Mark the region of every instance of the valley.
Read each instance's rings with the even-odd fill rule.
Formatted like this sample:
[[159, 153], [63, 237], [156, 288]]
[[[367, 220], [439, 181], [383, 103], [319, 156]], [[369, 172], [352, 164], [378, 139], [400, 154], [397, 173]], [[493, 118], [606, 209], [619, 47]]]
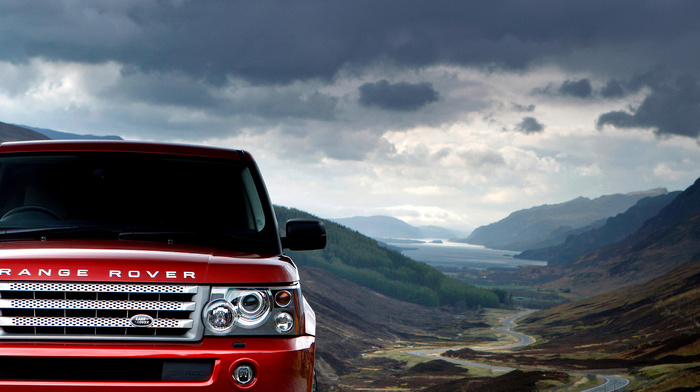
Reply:
[[[631, 208], [586, 231], [571, 232], [566, 242], [573, 244], [589, 241], [605, 245], [588, 252], [584, 246], [575, 250], [583, 253], [567, 263], [515, 265], [529, 261], [512, 259], [512, 252], [495, 251], [491, 256], [501, 268], [488, 268], [488, 258], [433, 254], [433, 260], [422, 260], [447, 276], [498, 296], [500, 306], [483, 306], [470, 300], [462, 303], [447, 301], [435, 306], [414, 298], [405, 302], [354, 281], [351, 274], [341, 275], [313, 265], [302, 265], [302, 281], [319, 320], [318, 366], [321, 384], [327, 391], [573, 391], [602, 391], [683, 392], [700, 390], [700, 217], [700, 185], [696, 183], [684, 192], [661, 195], [658, 204], [643, 198]], [[442, 241], [423, 240], [419, 242], [404, 241], [380, 247], [376, 255], [411, 249], [452, 249]], [[623, 227], [630, 233], [622, 241], [610, 242], [600, 235]], [[658, 213], [643, 223], [638, 217]], [[517, 329], [508, 323], [517, 316]], [[465, 257], [479, 264], [463, 263]], [[537, 311], [521, 314], [526, 307]], [[544, 250], [540, 254], [560, 254]]]
[[[626, 390], [653, 391], [673, 391], [669, 383], [695, 388], [700, 387], [700, 359], [698, 355], [698, 333], [689, 325], [679, 325], [669, 319], [666, 328], [656, 329], [659, 324], [654, 318], [664, 318], [668, 310], [649, 308], [640, 310], [640, 315], [627, 317], [623, 312], [612, 312], [623, 303], [634, 299], [634, 293], [648, 288], [663, 296], [658, 290], [668, 285], [665, 280], [591, 299], [584, 307], [573, 305], [534, 312], [514, 309], [488, 309], [478, 312], [459, 313], [449, 308], [433, 309], [400, 302], [365, 290], [339, 278], [328, 275], [323, 270], [302, 268], [309, 300], [317, 311], [319, 323], [319, 362], [323, 364], [320, 381], [325, 391], [588, 391], [611, 380], [603, 390], [611, 391], [612, 385], [627, 380]], [[692, 320], [699, 307], [687, 299], [697, 297], [692, 279], [700, 272], [698, 262], [671, 278], [688, 277], [685, 286], [673, 285], [686, 313], [679, 313], [674, 317]], [[590, 309], [597, 309], [603, 318], [586, 325], [576, 324], [569, 326], [558, 321], [574, 317], [575, 312], [588, 316], [597, 314]], [[516, 331], [533, 337], [534, 342], [523, 342], [523, 337], [510, 335], [508, 331], [513, 328], [507, 321], [515, 319]], [[676, 313], [682, 305], [667, 297], [665, 306]], [[338, 291], [320, 302], [319, 294], [334, 286]], [[328, 314], [331, 310], [345, 316], [339, 325], [337, 315]], [[637, 328], [630, 332], [630, 324]]]

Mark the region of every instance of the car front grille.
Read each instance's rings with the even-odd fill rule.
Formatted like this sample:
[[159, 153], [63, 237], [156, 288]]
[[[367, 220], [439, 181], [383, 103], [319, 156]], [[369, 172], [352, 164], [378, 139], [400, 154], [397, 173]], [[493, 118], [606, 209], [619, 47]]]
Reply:
[[10, 282], [1, 282], [0, 287], [0, 339], [99, 340], [195, 340], [201, 337], [202, 329], [198, 316], [207, 295], [203, 287], [193, 285], [97, 283]]

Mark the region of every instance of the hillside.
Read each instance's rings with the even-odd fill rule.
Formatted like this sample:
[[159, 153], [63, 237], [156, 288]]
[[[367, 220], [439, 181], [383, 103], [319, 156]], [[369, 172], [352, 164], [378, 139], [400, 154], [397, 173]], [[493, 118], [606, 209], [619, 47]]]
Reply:
[[49, 137], [29, 129], [5, 123], [0, 122], [0, 142], [18, 141], [35, 140], [48, 140]]
[[563, 350], [574, 356], [584, 354], [603, 359], [612, 359], [626, 361], [613, 366], [639, 366], [644, 364], [689, 363], [700, 361], [700, 259], [696, 258], [693, 262], [688, 263], [667, 274], [647, 282], [633, 285], [602, 295], [540, 311], [530, 316], [519, 324], [524, 332], [541, 336], [545, 341], [531, 350], [554, 352]]
[[[432, 307], [445, 305], [475, 308], [479, 306], [486, 307], [500, 307], [499, 296], [493, 291], [475, 287], [445, 275], [427, 264], [412, 260], [393, 250], [380, 247], [377, 241], [329, 221], [324, 221], [327, 229], [328, 244], [324, 250], [305, 252], [288, 252], [299, 265], [320, 268], [329, 271], [338, 276], [386, 295], [402, 300]], [[275, 212], [282, 228], [287, 220], [295, 218], [319, 219], [301, 211], [275, 206]]]
[[460, 241], [472, 244], [485, 246], [489, 248], [519, 251], [556, 245], [564, 241], [573, 230], [580, 229], [590, 225], [595, 225], [599, 226], [605, 223], [605, 219], [623, 212], [630, 208], [643, 198], [667, 193], [667, 189], [654, 189], [648, 191], [625, 194], [606, 195], [595, 199], [580, 197], [564, 203], [549, 205], [545, 205], [517, 211], [500, 221], [475, 229], [470, 236]]
[[566, 266], [559, 278], [546, 284], [547, 287], [570, 288], [588, 294], [593, 294], [611, 290], [629, 284], [644, 281], [660, 276], [684, 264], [697, 259], [700, 254], [700, 180], [677, 196], [673, 201], [661, 210], [657, 216], [646, 221], [640, 229], [620, 242], [605, 246], [578, 258]]
[[467, 348], [446, 352], [445, 355], [471, 361], [492, 362], [511, 367], [554, 371], [572, 374], [606, 374], [623, 375], [632, 382], [628, 390], [648, 392], [667, 392], [696, 391], [700, 389], [700, 257], [695, 260], [650, 281], [629, 286], [605, 294], [539, 311], [518, 322], [518, 330], [535, 338], [536, 344], [518, 350], [489, 352]]
[[675, 199], [681, 192], [673, 192], [667, 194], [641, 199], [632, 207], [625, 212], [609, 218], [603, 226], [578, 234], [569, 235], [563, 244], [552, 247], [527, 250], [515, 256], [517, 258], [546, 261], [556, 264], [567, 264], [582, 255], [606, 245], [620, 241], [641, 228], [644, 222], [656, 216], [661, 210]]
[[32, 127], [31, 126], [19, 125], [19, 127], [25, 128], [36, 132], [49, 138], [53, 140], [70, 140], [83, 139], [106, 140], [124, 140], [119, 136], [112, 135], [106, 136], [99, 136], [87, 134], [88, 135], [56, 131], [48, 129]]
[[418, 337], [422, 339], [440, 330], [448, 330], [470, 326], [464, 314], [450, 314], [441, 309], [436, 309], [401, 301], [385, 296], [349, 281], [320, 268], [299, 266], [303, 291], [317, 316], [317, 365], [324, 379], [334, 378], [351, 372], [350, 361], [359, 357], [361, 353], [392, 346], [398, 341], [407, 341]]

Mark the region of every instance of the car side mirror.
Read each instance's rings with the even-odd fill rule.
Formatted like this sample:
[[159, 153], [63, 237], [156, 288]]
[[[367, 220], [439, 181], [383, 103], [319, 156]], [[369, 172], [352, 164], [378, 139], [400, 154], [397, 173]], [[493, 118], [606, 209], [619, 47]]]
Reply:
[[282, 247], [288, 249], [295, 251], [314, 250], [326, 248], [326, 230], [323, 222], [316, 220], [292, 219], [286, 222], [286, 236], [282, 238]]

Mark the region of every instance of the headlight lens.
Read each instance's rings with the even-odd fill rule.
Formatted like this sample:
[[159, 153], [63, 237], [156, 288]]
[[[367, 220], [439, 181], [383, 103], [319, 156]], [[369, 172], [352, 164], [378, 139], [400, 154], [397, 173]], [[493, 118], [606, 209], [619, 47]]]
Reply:
[[205, 308], [202, 316], [208, 335], [293, 335], [299, 333], [299, 313], [296, 305], [301, 302], [298, 285], [284, 287], [266, 288], [251, 288], [211, 287], [210, 301]]
[[229, 332], [234, 328], [237, 317], [236, 311], [228, 301], [222, 300], [216, 300], [209, 303], [204, 312], [203, 316], [205, 327], [211, 332], [219, 334], [224, 334]]
[[266, 321], [271, 308], [270, 303], [270, 297], [269, 290], [230, 290], [226, 298], [238, 309], [240, 315], [239, 324], [244, 328], [254, 328], [259, 326]]

